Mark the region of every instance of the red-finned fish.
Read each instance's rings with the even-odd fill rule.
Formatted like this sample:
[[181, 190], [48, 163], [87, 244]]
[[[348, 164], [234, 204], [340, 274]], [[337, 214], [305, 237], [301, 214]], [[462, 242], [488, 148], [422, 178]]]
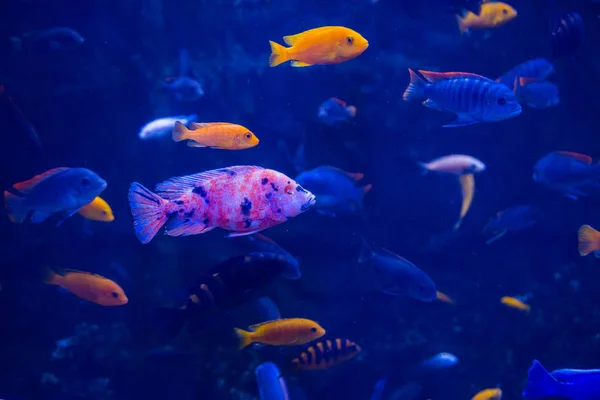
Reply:
[[581, 256], [586, 256], [591, 253], [597, 253], [600, 249], [600, 233], [595, 229], [589, 225], [584, 225], [579, 228], [578, 233], [578, 251]]
[[287, 176], [277, 171], [255, 166], [233, 166], [191, 175], [172, 178], [156, 186], [156, 195], [135, 181], [130, 187], [129, 198], [136, 235], [143, 244], [150, 242], [162, 226], [166, 224], [166, 234], [170, 236], [185, 236], [204, 233], [217, 227], [231, 231], [228, 237], [248, 235], [284, 222], [307, 210], [315, 204], [315, 196]]
[[501, 303], [511, 308], [514, 308], [525, 312], [529, 312], [532, 308], [527, 304], [525, 303], [521, 300], [514, 297], [506, 296], [505, 296], [500, 299]]
[[558, 87], [553, 83], [546, 81], [542, 81], [538, 82], [528, 78], [520, 77], [522, 78], [515, 79], [513, 90], [519, 101], [535, 109], [543, 109], [558, 105], [560, 102]]
[[460, 72], [435, 72], [419, 70], [422, 78], [414, 71], [409, 68], [410, 78], [410, 83], [402, 96], [404, 100], [425, 99], [423, 103], [426, 107], [442, 111], [448, 111], [456, 114], [458, 118], [453, 122], [443, 126], [448, 127], [463, 126], [477, 123], [498, 121], [514, 117], [521, 113], [521, 107], [511, 89], [505, 85], [476, 74]]
[[351, 105], [347, 105], [347, 103], [337, 98], [332, 97], [321, 104], [318, 111], [318, 118], [328, 125], [333, 125], [339, 122], [348, 121], [356, 115], [356, 107]]
[[442, 172], [460, 175], [471, 173], [477, 173], [482, 172], [486, 169], [486, 165], [481, 161], [471, 156], [465, 155], [448, 155], [434, 160], [427, 163], [420, 163], [420, 166], [426, 171]]
[[600, 177], [600, 163], [594, 163], [591, 156], [574, 152], [566, 151], [555, 151], [548, 154], [537, 161], [534, 167], [533, 179], [534, 181], [564, 192], [566, 196], [576, 198], [580, 196], [587, 196], [589, 190], [597, 192], [600, 187], [598, 180]]
[[351, 29], [340, 26], [327, 26], [313, 29], [297, 34], [283, 37], [285, 43], [292, 47], [287, 48], [274, 42], [270, 41], [271, 51], [272, 53], [269, 60], [269, 65], [273, 67], [290, 60], [293, 67], [303, 67], [321, 64], [337, 64], [355, 58], [364, 52], [368, 46], [368, 41], [357, 32]]
[[517, 11], [511, 6], [505, 3], [498, 1], [488, 1], [481, 5], [481, 10], [479, 14], [475, 14], [470, 11], [466, 12], [463, 16], [458, 15], [456, 16], [459, 28], [461, 34], [467, 33], [471, 29], [486, 29], [495, 28], [509, 22], [517, 16]]
[[338, 339], [326, 340], [320, 341], [310, 346], [297, 357], [292, 360], [292, 366], [298, 370], [317, 370], [326, 369], [332, 366], [338, 365], [355, 357], [362, 350], [357, 344], [347, 339]]
[[235, 124], [221, 122], [207, 123], [189, 122], [190, 130], [182, 123], [176, 120], [172, 133], [172, 139], [176, 142], [188, 140], [188, 147], [209, 147], [218, 149], [237, 150], [247, 149], [258, 145], [259, 139], [249, 130], [243, 126]]
[[106, 201], [99, 197], [96, 197], [92, 202], [84, 206], [78, 210], [78, 213], [87, 219], [96, 221], [111, 222], [114, 220], [114, 216], [112, 210]]
[[254, 343], [276, 346], [289, 346], [302, 345], [310, 342], [323, 336], [326, 332], [319, 324], [308, 319], [300, 318], [290, 318], [264, 322], [249, 326], [250, 332], [241, 329], [235, 328], [235, 332], [240, 340], [239, 348], [241, 349]]
[[453, 228], [455, 230], [459, 229], [465, 216], [470, 208], [474, 195], [475, 187], [474, 174], [467, 174], [459, 176], [459, 181], [461, 186], [462, 196], [462, 200], [461, 209], [458, 221], [456, 223]]
[[123, 290], [119, 285], [111, 280], [96, 274], [81, 271], [69, 270], [59, 273], [50, 269], [46, 269], [46, 275], [43, 280], [48, 284], [60, 286], [80, 298], [103, 306], [118, 306], [128, 304], [128, 299]]
[[10, 190], [4, 192], [5, 206], [11, 221], [15, 223], [29, 222], [34, 223], [41, 223], [56, 213], [60, 218], [59, 223], [76, 212], [85, 205], [93, 201], [107, 186], [106, 182], [91, 170], [83, 168], [70, 168], [62, 167], [49, 170], [28, 180], [14, 184]]

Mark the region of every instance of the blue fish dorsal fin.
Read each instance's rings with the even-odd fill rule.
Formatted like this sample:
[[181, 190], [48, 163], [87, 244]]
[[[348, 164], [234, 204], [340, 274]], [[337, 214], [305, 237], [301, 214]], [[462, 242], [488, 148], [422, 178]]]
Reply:
[[36, 185], [45, 180], [49, 178], [57, 175], [71, 169], [66, 167], [58, 167], [39, 174], [28, 180], [14, 184], [13, 188], [23, 194], [26, 194], [33, 189]]

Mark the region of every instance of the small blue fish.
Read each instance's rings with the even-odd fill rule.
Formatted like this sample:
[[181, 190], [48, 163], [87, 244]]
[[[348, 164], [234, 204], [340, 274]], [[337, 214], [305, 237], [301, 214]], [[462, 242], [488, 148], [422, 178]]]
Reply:
[[553, 396], [573, 400], [596, 400], [600, 399], [600, 372], [597, 370], [560, 370], [550, 373], [535, 359], [532, 365], [528, 372], [528, 380], [522, 396], [527, 400], [535, 400]]
[[189, 63], [189, 52], [185, 49], [180, 49], [180, 61], [179, 76], [166, 78], [161, 84], [163, 88], [171, 92], [174, 96], [176, 100], [183, 102], [192, 102], [201, 99], [205, 94], [202, 84], [188, 75], [190, 70]]
[[89, 203], [107, 187], [107, 183], [91, 170], [83, 168], [70, 168], [62, 167], [49, 170], [28, 180], [14, 184], [11, 190], [4, 192], [5, 205], [11, 221], [15, 223], [29, 222], [34, 223], [41, 223], [53, 215], [58, 215], [60, 219], [58, 224], [76, 212], [82, 207]]
[[559, 151], [555, 151], [550, 153], [538, 160], [534, 167], [533, 179], [534, 181], [565, 193], [570, 197], [587, 196], [587, 190], [600, 189], [600, 164], [592, 164], [592, 158], [587, 155], [573, 152]]
[[259, 393], [260, 400], [289, 400], [289, 395], [285, 380], [277, 366], [271, 362], [265, 362], [256, 367], [255, 372]]
[[376, 382], [371, 398], [371, 400], [382, 400], [388, 378], [384, 377]]
[[319, 200], [314, 207], [318, 213], [335, 217], [341, 215], [349, 215], [354, 214], [362, 210], [363, 206], [363, 196], [372, 188], [371, 184], [361, 187], [356, 187], [356, 182], [362, 180], [365, 174], [360, 173], [350, 173], [335, 167], [327, 166], [322, 166], [312, 170], [306, 171], [299, 174], [295, 179], [297, 183], [305, 187], [319, 198]]
[[529, 81], [524, 78], [515, 79], [514, 92], [520, 102], [537, 109], [543, 109], [558, 105], [560, 101], [559, 94], [559, 90], [557, 86], [550, 82], [546, 81], [536, 82], [538, 81]]
[[375, 251], [369, 246], [367, 242], [363, 239], [361, 252], [358, 261], [360, 263], [369, 263], [382, 275], [384, 283], [382, 292], [396, 296], [407, 296], [419, 300], [428, 302], [437, 299], [437, 293], [435, 284], [426, 273], [407, 260], [393, 253], [383, 249]]
[[538, 81], [542, 81], [548, 78], [554, 71], [554, 65], [549, 60], [542, 58], [537, 58], [523, 62], [496, 79], [496, 82], [502, 83], [512, 89], [515, 80], [522, 77], [532, 79]]
[[444, 369], [454, 366], [458, 363], [458, 357], [450, 353], [442, 352], [424, 360], [420, 365], [421, 369], [429, 371]]
[[343, 101], [337, 98], [333, 97], [320, 104], [318, 115], [319, 119], [328, 125], [333, 125], [339, 122], [348, 121], [356, 115], [356, 107], [351, 105], [349, 106]]
[[267, 297], [260, 297], [256, 302], [256, 308], [257, 306], [262, 321], [273, 321], [281, 319], [281, 314], [276, 304], [271, 298]]
[[533, 226], [536, 222], [535, 214], [533, 207], [526, 205], [518, 205], [499, 212], [486, 225], [483, 230], [483, 234], [486, 235], [492, 234], [493, 236], [485, 242], [489, 244], [497, 240], [503, 236], [509, 231], [519, 231]]
[[406, 101], [419, 98], [425, 98], [424, 105], [435, 110], [452, 112], [458, 117], [454, 122], [444, 125], [444, 127], [464, 126], [478, 123], [499, 121], [514, 117], [521, 113], [521, 106], [513, 92], [505, 85], [476, 74], [459, 72], [435, 72], [419, 70], [424, 79], [419, 76], [415, 71], [409, 69], [410, 77], [410, 83], [402, 96]]

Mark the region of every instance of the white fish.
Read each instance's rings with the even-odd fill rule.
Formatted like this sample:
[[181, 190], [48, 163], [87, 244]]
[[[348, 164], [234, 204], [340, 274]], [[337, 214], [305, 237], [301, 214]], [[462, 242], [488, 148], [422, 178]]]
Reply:
[[437, 172], [443, 172], [458, 175], [483, 172], [486, 168], [485, 164], [481, 161], [471, 156], [466, 155], [452, 154], [453, 155], [444, 156], [427, 163], [418, 163], [423, 168], [424, 172], [428, 171]]
[[189, 122], [193, 122], [197, 121], [197, 115], [193, 114], [188, 116], [183, 115], [171, 117], [160, 118], [152, 121], [148, 123], [142, 127], [139, 133], [139, 138], [144, 140], [149, 139], [158, 138], [166, 135], [170, 136], [174, 126], [175, 122], [179, 121], [186, 126]]

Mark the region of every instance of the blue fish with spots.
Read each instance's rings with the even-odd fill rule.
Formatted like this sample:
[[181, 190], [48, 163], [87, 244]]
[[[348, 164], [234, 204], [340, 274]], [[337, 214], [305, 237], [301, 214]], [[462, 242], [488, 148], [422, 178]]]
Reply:
[[416, 99], [425, 99], [423, 103], [426, 107], [441, 111], [448, 111], [457, 115], [457, 119], [444, 127], [466, 126], [478, 123], [499, 121], [518, 116], [522, 109], [514, 93], [505, 85], [476, 74], [460, 72], [435, 72], [419, 70], [420, 76], [414, 71], [409, 68], [410, 82], [403, 95], [405, 101]]
[[554, 65], [548, 60], [544, 58], [537, 58], [523, 62], [516, 66], [495, 80], [512, 88], [515, 80], [522, 77], [538, 81], [546, 80], [554, 71]]
[[528, 380], [523, 393], [523, 398], [527, 400], [533, 400], [542, 399], [550, 397], [558, 397], [570, 400], [595, 400], [600, 399], [600, 370], [576, 370], [564, 369], [555, 371], [550, 373], [543, 367], [539, 361], [534, 360], [532, 365], [528, 372]]

